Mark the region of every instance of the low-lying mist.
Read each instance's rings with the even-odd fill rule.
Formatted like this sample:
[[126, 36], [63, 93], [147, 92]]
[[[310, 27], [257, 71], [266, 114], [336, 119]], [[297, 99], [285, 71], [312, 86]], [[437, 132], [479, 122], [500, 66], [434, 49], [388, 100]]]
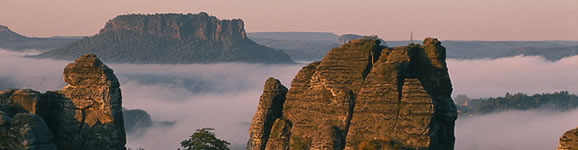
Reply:
[[[142, 109], [150, 113], [153, 120], [175, 120], [176, 124], [171, 127], [149, 129], [139, 136], [128, 135], [128, 147], [134, 148], [141, 147], [152, 150], [159, 149], [175, 149], [180, 146], [180, 142], [193, 133], [195, 129], [206, 127], [214, 128], [217, 136], [232, 143], [231, 149], [244, 149], [248, 136], [248, 130], [251, 119], [256, 110], [265, 80], [271, 76], [280, 79], [285, 86], [289, 86], [293, 77], [304, 64], [286, 65], [275, 65], [232, 63], [218, 64], [158, 65], [118, 64], [106, 64], [114, 70], [121, 83], [123, 106], [130, 109]], [[578, 57], [569, 57], [556, 62], [550, 62], [538, 57], [527, 57], [517, 56], [512, 58], [473, 60], [448, 60], [448, 65], [454, 88], [454, 94], [464, 94], [473, 98], [499, 96], [509, 93], [523, 92], [529, 94], [567, 90], [571, 93], [578, 93], [578, 89], [572, 86], [578, 85]], [[575, 127], [577, 120], [571, 117], [578, 115], [578, 110], [560, 113], [532, 111], [499, 113], [458, 120], [456, 126], [456, 150], [488, 149], [553, 149], [559, 137], [564, 131]], [[17, 88], [30, 88], [43, 92], [47, 90], [57, 90], [63, 87], [62, 74], [64, 68], [70, 61], [24, 58], [23, 54], [5, 51], [0, 51], [0, 89]]]
[[578, 93], [578, 88], [575, 86], [578, 85], [578, 56], [567, 57], [555, 62], [549, 61], [541, 57], [535, 56], [516, 56], [514, 57], [494, 59], [461, 60], [455, 59], [448, 59], [447, 62], [454, 90], [452, 95], [464, 94], [472, 98], [495, 97], [505, 95], [506, 92], [513, 93], [517, 93], [521, 92], [531, 95], [541, 93], [551, 93], [566, 90], [572, 93]]
[[551, 150], [556, 149], [560, 136], [566, 131], [576, 128], [578, 125], [578, 109], [565, 112], [558, 112], [543, 110], [517, 111], [502, 112], [467, 118], [460, 118], [456, 121], [455, 132], [456, 139], [455, 150], [504, 150], [508, 149], [525, 150]]

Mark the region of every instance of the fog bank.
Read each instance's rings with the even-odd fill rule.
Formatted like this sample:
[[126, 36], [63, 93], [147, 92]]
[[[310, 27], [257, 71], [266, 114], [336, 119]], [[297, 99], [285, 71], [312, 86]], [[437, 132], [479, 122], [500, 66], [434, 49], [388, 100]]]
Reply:
[[560, 137], [564, 132], [578, 127], [578, 109], [566, 112], [553, 112], [533, 110], [529, 111], [516, 111], [495, 113], [471, 118], [459, 118], [456, 123], [455, 136], [456, 134], [456, 141], [455, 150], [502, 150], [509, 149], [532, 150], [543, 150], [556, 149]]
[[447, 62], [454, 90], [452, 95], [464, 94], [472, 98], [491, 97], [503, 96], [506, 92], [515, 93], [522, 92], [530, 95], [540, 93], [551, 93], [563, 90], [567, 90], [571, 93], [578, 93], [578, 89], [576, 85], [578, 85], [578, 56], [564, 58], [556, 62], [550, 62], [541, 57], [535, 56], [516, 56], [507, 58], [491, 59], [464, 60], [452, 59], [448, 59]]
[[[265, 80], [271, 76], [280, 79], [285, 86], [289, 86], [293, 77], [304, 64], [288, 65], [245, 64], [241, 63], [172, 65], [106, 64], [114, 70], [121, 84], [123, 106], [130, 109], [142, 109], [150, 113], [153, 120], [176, 120], [176, 124], [171, 128], [152, 128], [139, 137], [128, 135], [128, 147], [133, 148], [142, 147], [148, 150], [161, 149], [176, 149], [181, 141], [187, 138], [196, 129], [206, 127], [214, 128], [217, 136], [232, 143], [232, 149], [244, 149], [248, 136], [249, 124], [257, 106]], [[578, 93], [578, 57], [565, 58], [557, 62], [550, 62], [538, 57], [526, 57], [519, 56], [510, 58], [473, 60], [464, 60], [448, 59], [448, 65], [455, 94], [464, 94], [474, 98], [496, 96], [501, 96], [507, 93], [525, 92], [529, 94], [567, 90], [571, 93]], [[456, 150], [495, 149], [552, 149], [563, 131], [576, 127], [578, 111], [574, 110], [570, 112], [556, 113], [534, 111], [497, 113], [456, 121]], [[22, 54], [0, 50], [0, 89], [17, 88], [31, 88], [43, 92], [47, 90], [57, 90], [63, 87], [62, 74], [64, 68], [70, 61], [23, 58]]]

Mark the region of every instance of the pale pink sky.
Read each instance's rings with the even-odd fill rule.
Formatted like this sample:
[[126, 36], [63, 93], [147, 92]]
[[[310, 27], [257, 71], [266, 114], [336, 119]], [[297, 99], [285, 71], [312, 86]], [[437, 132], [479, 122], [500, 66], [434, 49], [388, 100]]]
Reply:
[[244, 20], [247, 32], [284, 31], [331, 32], [338, 34], [351, 33], [368, 35], [372, 34], [377, 35], [387, 40], [406, 40], [413, 29], [415, 38], [422, 38], [427, 36], [439, 38], [443, 40], [578, 40], [578, 0], [93, 0], [89, 1], [75, 0], [0, 0], [0, 24], [8, 26], [13, 30], [24, 35], [37, 37], [60, 36], [94, 35], [103, 27], [107, 20], [111, 19], [120, 14], [137, 13], [196, 13], [204, 11], [219, 18], [240, 18]]

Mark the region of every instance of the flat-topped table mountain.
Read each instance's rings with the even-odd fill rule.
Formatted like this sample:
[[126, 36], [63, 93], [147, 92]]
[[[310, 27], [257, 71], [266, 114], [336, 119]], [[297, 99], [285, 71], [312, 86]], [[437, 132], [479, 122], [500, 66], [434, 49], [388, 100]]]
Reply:
[[241, 19], [222, 20], [204, 13], [198, 14], [165, 14], [143, 15], [121, 15], [107, 22], [105, 26], [97, 35], [86, 38], [34, 57], [64, 59], [72, 59], [86, 53], [92, 53], [97, 55], [104, 61], [116, 63], [172, 64], [210, 63], [229, 62], [264, 63], [293, 63], [289, 56], [283, 52], [260, 45], [247, 38], [244, 27], [244, 23]]

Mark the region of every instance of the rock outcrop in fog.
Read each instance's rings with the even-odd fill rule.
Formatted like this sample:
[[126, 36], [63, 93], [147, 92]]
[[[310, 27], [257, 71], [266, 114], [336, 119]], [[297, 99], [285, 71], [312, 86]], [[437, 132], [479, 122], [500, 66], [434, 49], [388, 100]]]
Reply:
[[64, 81], [69, 84], [58, 91], [49, 91], [42, 93], [28, 89], [17, 89], [0, 91], [0, 111], [2, 115], [0, 133], [1, 142], [0, 149], [72, 149], [99, 150], [103, 149], [120, 150], [125, 150], [126, 140], [121, 103], [121, 93], [118, 81], [112, 70], [105, 65], [94, 54], [87, 54], [78, 58], [64, 69]]
[[253, 150], [268, 149], [390, 149], [453, 149], [455, 140], [454, 133], [454, 122], [457, 117], [456, 107], [451, 98], [452, 87], [445, 61], [445, 49], [437, 39], [427, 38], [421, 46], [412, 44], [407, 46], [389, 48], [380, 45], [379, 40], [366, 38], [352, 41], [340, 47], [332, 49], [321, 61], [314, 62], [304, 67], [295, 77], [291, 84], [291, 88], [285, 97], [279, 81], [268, 79], [255, 116], [252, 122], [249, 133], [250, 137], [248, 148]]
[[123, 63], [168, 64], [212, 63], [225, 62], [271, 63], [293, 63], [287, 54], [258, 44], [247, 38], [242, 19], [222, 20], [203, 12], [198, 14], [165, 14], [143, 15], [121, 15], [107, 22], [105, 26], [97, 35], [79, 40], [63, 47], [42, 54], [36, 57], [44, 57], [62, 59], [72, 59], [86, 53], [93, 53], [97, 55], [103, 60], [109, 62]]
[[574, 150], [578, 149], [578, 126], [577, 128], [570, 130], [566, 132], [561, 136], [559, 140], [559, 144], [557, 150]]

